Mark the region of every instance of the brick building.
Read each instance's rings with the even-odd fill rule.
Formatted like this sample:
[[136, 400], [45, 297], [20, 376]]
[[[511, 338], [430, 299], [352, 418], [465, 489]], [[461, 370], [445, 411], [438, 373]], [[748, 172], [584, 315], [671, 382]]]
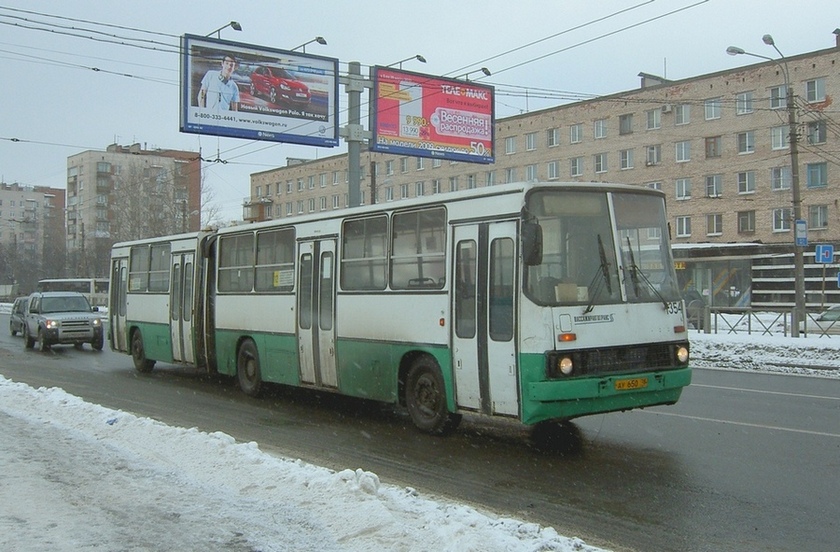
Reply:
[[[496, 163], [483, 165], [362, 152], [362, 202], [389, 202], [422, 195], [455, 193], [459, 190], [523, 180], [631, 183], [661, 189], [666, 193], [678, 272], [683, 288], [700, 290], [711, 305], [784, 308], [793, 306], [793, 227], [792, 180], [785, 69], [786, 65], [796, 104], [802, 218], [807, 221], [809, 246], [805, 249], [807, 306], [814, 309], [826, 302], [840, 302], [836, 281], [836, 267], [824, 277], [825, 265], [815, 264], [813, 244], [840, 244], [840, 110], [832, 104], [840, 89], [840, 33], [835, 32], [835, 47], [785, 58], [784, 63], [770, 61], [674, 81], [640, 72], [641, 85], [636, 89], [496, 120]], [[311, 161], [292, 160], [284, 167], [251, 174], [251, 196], [245, 200], [245, 220], [281, 219], [306, 213], [330, 211], [347, 207], [347, 155], [339, 155]]]

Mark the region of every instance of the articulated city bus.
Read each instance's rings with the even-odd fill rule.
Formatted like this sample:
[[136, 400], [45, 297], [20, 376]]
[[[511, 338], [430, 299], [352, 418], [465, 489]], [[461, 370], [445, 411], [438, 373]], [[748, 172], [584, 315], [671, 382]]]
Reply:
[[663, 193], [638, 186], [597, 184], [519, 183], [222, 229], [116, 244], [112, 251], [110, 341], [113, 349], [130, 353], [138, 370], [150, 371], [156, 362], [185, 363], [235, 377], [245, 394], [257, 396], [266, 382], [318, 389], [406, 406], [415, 426], [428, 433], [443, 433], [455, 428], [464, 413], [512, 418], [527, 425], [676, 402], [691, 378], [685, 316], [672, 261]]

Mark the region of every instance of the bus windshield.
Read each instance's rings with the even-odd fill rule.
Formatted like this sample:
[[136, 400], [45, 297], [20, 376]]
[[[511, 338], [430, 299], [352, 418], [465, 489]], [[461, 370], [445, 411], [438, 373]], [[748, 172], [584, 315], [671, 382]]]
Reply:
[[[540, 263], [527, 268], [525, 275], [525, 294], [540, 305], [578, 304], [593, 305], [626, 302], [657, 302], [680, 300], [670, 252], [663, 199], [655, 195], [628, 193], [607, 193], [587, 191], [540, 191], [529, 195], [526, 213], [533, 221], [539, 224], [542, 231], [542, 257]], [[620, 247], [617, 254], [616, 239]]]

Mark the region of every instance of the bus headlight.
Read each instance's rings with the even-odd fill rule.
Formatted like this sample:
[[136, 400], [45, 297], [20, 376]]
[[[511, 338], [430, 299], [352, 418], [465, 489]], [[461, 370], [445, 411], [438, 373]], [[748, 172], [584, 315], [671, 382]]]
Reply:
[[687, 347], [683, 345], [678, 345], [676, 351], [676, 355], [677, 361], [681, 364], [687, 364], [689, 357], [689, 351]]
[[567, 356], [564, 356], [559, 359], [557, 367], [562, 374], [567, 376], [572, 374], [574, 370], [574, 364], [571, 358]]

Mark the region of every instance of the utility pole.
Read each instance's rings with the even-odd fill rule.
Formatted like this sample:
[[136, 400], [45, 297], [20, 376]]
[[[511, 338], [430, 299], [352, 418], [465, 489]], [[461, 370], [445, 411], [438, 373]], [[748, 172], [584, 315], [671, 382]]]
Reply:
[[372, 87], [371, 81], [362, 77], [361, 72], [361, 63], [354, 61], [348, 64], [348, 76], [339, 80], [344, 84], [348, 95], [348, 124], [341, 130], [340, 135], [344, 137], [348, 145], [348, 183], [349, 187], [348, 202], [350, 208], [361, 205], [361, 146], [365, 139], [371, 137], [370, 131], [365, 131], [361, 124], [361, 94], [365, 87]]

